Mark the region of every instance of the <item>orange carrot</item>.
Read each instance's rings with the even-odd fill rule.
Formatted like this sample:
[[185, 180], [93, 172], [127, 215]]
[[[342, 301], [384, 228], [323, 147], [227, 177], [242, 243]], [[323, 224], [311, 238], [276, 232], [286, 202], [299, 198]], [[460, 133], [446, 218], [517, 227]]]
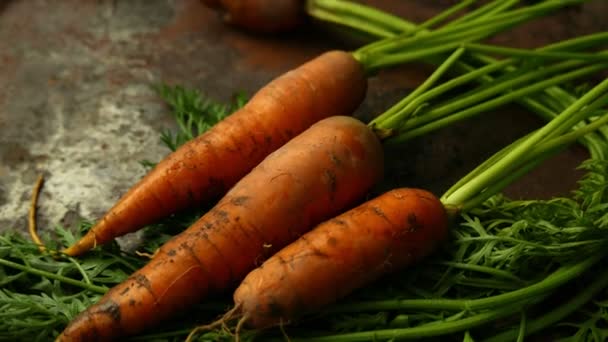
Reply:
[[274, 80], [264, 87], [240, 110], [232, 114], [205, 133], [185, 144], [162, 161], [136, 185], [130, 189], [80, 241], [66, 249], [63, 253], [73, 256], [82, 254], [97, 245], [106, 243], [114, 238], [136, 230], [178, 211], [216, 198], [223, 194], [270, 153], [321, 119], [336, 115], [350, 115], [358, 106], [365, 96], [367, 81], [360, 63], [347, 52], [330, 51]]
[[270, 33], [290, 30], [300, 25], [303, 21], [305, 17], [305, 5], [304, 0], [201, 0], [204, 4], [211, 8], [218, 9], [224, 12], [224, 19], [227, 23], [256, 32]]
[[248, 274], [234, 293], [234, 299], [237, 315], [242, 315], [242, 321], [253, 327], [262, 328], [287, 322], [303, 314], [317, 311], [324, 306], [333, 302], [390, 271], [397, 271], [431, 253], [438, 244], [447, 237], [448, 223], [446, 212], [441, 202], [432, 194], [423, 190], [403, 188], [390, 191], [334, 218], [321, 224], [271, 257], [258, 268]]
[[359, 200], [383, 174], [383, 149], [376, 136], [366, 125], [351, 117], [335, 116], [318, 122], [271, 154], [236, 184], [216, 206], [186, 230], [163, 245], [149, 263], [122, 283], [111, 289], [102, 299], [75, 318], [56, 341], [103, 341], [139, 332], [171, 316], [212, 294], [236, 287], [244, 276], [276, 251], [296, 239], [315, 225], [339, 213]]

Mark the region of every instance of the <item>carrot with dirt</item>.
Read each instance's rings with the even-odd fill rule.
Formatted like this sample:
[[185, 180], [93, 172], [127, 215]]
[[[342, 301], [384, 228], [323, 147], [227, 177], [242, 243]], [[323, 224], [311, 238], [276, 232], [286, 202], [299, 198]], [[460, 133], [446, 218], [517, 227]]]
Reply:
[[185, 144], [169, 155], [125, 194], [81, 240], [63, 251], [67, 255], [79, 255], [96, 246], [107, 243], [114, 238], [136, 230], [176, 212], [217, 198], [223, 194], [269, 154], [314, 123], [326, 117], [337, 115], [348, 115], [355, 110], [365, 95], [367, 83], [363, 68], [348, 52], [332, 51], [323, 54], [298, 68], [279, 77], [258, 91], [243, 108], [225, 118], [206, 132]]
[[364, 98], [367, 86], [367, 77], [380, 69], [449, 52], [464, 42], [478, 40], [574, 2], [573, 0], [530, 6], [499, 14], [480, 23], [464, 23], [418, 37], [398, 36], [374, 43], [352, 52], [334, 51], [328, 52], [279, 77], [257, 92], [245, 106], [166, 157], [149, 173], [126, 193], [97, 223], [80, 241], [64, 250], [65, 254], [72, 256], [79, 255], [96, 246], [107, 243], [114, 238], [134, 231], [184, 209], [218, 198], [270, 153], [317, 121], [330, 116], [352, 114]]
[[355, 204], [383, 174], [383, 152], [379, 140], [366, 125], [351, 117], [337, 116], [320, 121], [271, 154], [232, 188], [218, 204], [186, 230], [162, 246], [148, 264], [108, 292], [100, 301], [83, 312], [68, 325], [56, 341], [70, 341], [109, 340], [121, 336], [134, 334], [150, 327], [214, 293], [218, 293], [234, 287], [250, 271], [275, 252], [320, 222]]
[[234, 293], [234, 302], [249, 325], [259, 328], [273, 326], [280, 322], [285, 323], [306, 313], [312, 313], [376, 279], [391, 269], [397, 270], [414, 263], [429, 255], [448, 236], [448, 217], [442, 204], [432, 193], [418, 189], [401, 188], [392, 190], [317, 226], [314, 230], [302, 236], [270, 258], [261, 266], [249, 274]]

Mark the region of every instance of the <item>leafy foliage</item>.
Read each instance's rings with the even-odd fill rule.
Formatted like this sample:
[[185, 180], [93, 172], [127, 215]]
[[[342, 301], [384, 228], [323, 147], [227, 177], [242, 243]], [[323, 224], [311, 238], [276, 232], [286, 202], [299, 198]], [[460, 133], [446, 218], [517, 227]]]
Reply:
[[242, 93], [235, 95], [233, 103], [227, 105], [213, 101], [207, 97], [203, 97], [199, 91], [192, 89], [188, 89], [178, 85], [172, 87], [161, 83], [156, 89], [158, 94], [172, 108], [172, 116], [174, 117], [179, 129], [177, 133], [173, 133], [167, 129], [161, 133], [161, 140], [173, 151], [186, 142], [206, 131], [234, 111], [242, 107], [247, 101], [247, 96]]

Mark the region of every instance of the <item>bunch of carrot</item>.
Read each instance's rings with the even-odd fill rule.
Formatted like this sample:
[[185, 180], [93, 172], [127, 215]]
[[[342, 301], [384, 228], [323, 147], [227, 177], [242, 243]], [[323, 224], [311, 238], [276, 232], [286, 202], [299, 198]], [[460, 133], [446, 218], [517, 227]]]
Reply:
[[[473, 71], [447, 86], [432, 87], [463, 55], [462, 41], [474, 41], [551, 9], [559, 8], [565, 4], [551, 1], [522, 10], [495, 14], [483, 34], [471, 29], [480, 22], [464, 22], [448, 30], [413, 38], [400, 36], [369, 45], [352, 54], [338, 51], [330, 52], [277, 79], [257, 93], [245, 107], [173, 153], [124, 196], [114, 208], [77, 244], [63, 251], [69, 255], [78, 255], [95, 246], [195, 203], [210, 200], [230, 189], [215, 206], [192, 226], [160, 248], [151, 261], [74, 320], [59, 337], [57, 341], [105, 340], [138, 332], [184, 309], [193, 302], [241, 283], [235, 294], [236, 310], [231, 312], [254, 327], [264, 327], [295, 318], [300, 314], [316, 310], [392, 269], [399, 269], [430, 253], [447, 234], [448, 219], [499, 190], [529, 167], [530, 155], [537, 157], [580, 136], [584, 130], [562, 137], [566, 131], [588, 116], [591, 110], [604, 105], [602, 101], [593, 102], [607, 87], [603, 83], [540, 131], [492, 160], [497, 166], [483, 165], [477, 175], [444, 196], [441, 201], [428, 192], [414, 189], [396, 189], [345, 213], [381, 178], [383, 169], [382, 149], [379, 138], [406, 139], [414, 127], [408, 126], [415, 101], [429, 100], [453, 88], [516, 63], [516, 59], [479, 71]], [[420, 88], [368, 126], [355, 119], [340, 115], [352, 113], [366, 92], [366, 72], [449, 51], [453, 53]], [[580, 64], [557, 65], [549, 71], [539, 71], [533, 78], [515, 79], [523, 83], [589, 64], [580, 72], [527, 89], [528, 93], [605, 68], [606, 64], [594, 63], [593, 55], [580, 53], [576, 57], [585, 60]], [[509, 101], [514, 97], [493, 101], [481, 96], [465, 96], [468, 100], [457, 106], [437, 110], [443, 118], [462, 119]], [[294, 291], [302, 280], [312, 274], [317, 275], [315, 287]], [[339, 292], [318, 296], [335, 282], [346, 284]], [[438, 115], [421, 124], [427, 132], [447, 124], [428, 126], [438, 121]], [[455, 111], [473, 103], [480, 104], [465, 114]], [[491, 186], [492, 179], [510, 174], [506, 181]], [[556, 58], [540, 51], [530, 54], [538, 58]], [[496, 87], [486, 97], [502, 93], [506, 88]], [[598, 120], [586, 129], [595, 128], [604, 121]], [[319, 224], [311, 233], [304, 233]]]
[[[216, 323], [238, 317], [236, 335], [245, 323], [256, 329], [287, 323], [307, 313], [315, 312], [387, 273], [399, 270], [430, 254], [447, 235], [448, 222], [476, 207], [565, 146], [608, 123], [608, 113], [604, 108], [608, 103], [608, 79], [598, 85], [568, 107], [542, 128], [515, 142], [493, 156], [459, 181], [439, 199], [427, 191], [403, 188], [389, 191], [321, 224], [272, 256], [262, 265], [248, 274], [234, 293], [235, 307]], [[399, 333], [386, 330], [385, 338], [399, 338]], [[582, 124], [588, 119], [592, 121], [586, 125]], [[576, 131], [569, 132], [576, 125]]]
[[[272, 257], [263, 265], [248, 275], [234, 294], [236, 312], [231, 310], [226, 317], [240, 316], [237, 332], [244, 321], [257, 328], [288, 321], [308, 311], [315, 311], [388, 270], [398, 269], [411, 263], [414, 258], [428, 254], [425, 248], [432, 248], [445, 233], [446, 222], [441, 222], [441, 206], [433, 196], [415, 189], [398, 189], [383, 195], [320, 225]], [[593, 156], [602, 156], [604, 152], [601, 146], [589, 133], [608, 122], [607, 111], [600, 109], [607, 105], [608, 79], [570, 105], [554, 120], [540, 130], [504, 149], [466, 176], [445, 193], [440, 201], [453, 219], [456, 213], [468, 211], [480, 204], [567, 144], [579, 139], [589, 147]], [[557, 79], [572, 74], [529, 85], [504, 97], [482, 103], [481, 108], [487, 109], [497, 103], [517, 99], [546, 118], [555, 116], [554, 106], [546, 106], [546, 101], [525, 97], [534, 89], [545, 90], [550, 94], [570, 95], [556, 86]], [[446, 105], [430, 109], [403, 124], [395, 141], [404, 141], [443, 125], [441, 117], [449, 112]], [[409, 118], [414, 110], [438, 93], [429, 90], [423, 97], [424, 85], [374, 121], [381, 128]], [[404, 338], [416, 336], [413, 328], [402, 332], [396, 330], [376, 331], [371, 335], [357, 334], [335, 336], [352, 342], [361, 338]], [[480, 80], [487, 82], [492, 80], [484, 69], [504, 69], [512, 71], [513, 60], [497, 62], [486, 56], [476, 57], [489, 64], [477, 73], [470, 73], [464, 77], [486, 76]], [[604, 33], [543, 48], [539, 51], [555, 51], [556, 47], [570, 50], [588, 44], [591, 40], [606, 39]], [[470, 44], [465, 45], [475, 52], [508, 51], [523, 56], [528, 52]], [[398, 206], [400, 211], [394, 212], [393, 205], [409, 197], [418, 197], [416, 203], [427, 202], [424, 209], [411, 204]], [[590, 69], [591, 73], [607, 68], [608, 55], [600, 54], [595, 57], [601, 63]], [[294, 285], [303, 282], [303, 277], [314, 277], [315, 287], [305, 288]], [[479, 108], [474, 106], [448, 120], [475, 114]], [[332, 284], [342, 284], [336, 293], [322, 295], [322, 289], [331, 288]], [[417, 224], [415, 218], [423, 216], [422, 222], [432, 222], [425, 214], [433, 212], [434, 224]], [[592, 124], [580, 129], [579, 121], [592, 116]], [[450, 110], [459, 109], [458, 101], [449, 103]], [[573, 133], [566, 133], [576, 122], [579, 129]], [[523, 84], [516, 76], [510, 86]], [[406, 245], [402, 245], [402, 235], [407, 235]], [[497, 338], [514, 335], [510, 331]], [[451, 81], [458, 82], [465, 78], [458, 78]], [[460, 68], [468, 66], [462, 61]], [[598, 259], [586, 263], [587, 267]], [[576, 54], [560, 54], [575, 57]], [[330, 252], [316, 253], [317, 250]]]

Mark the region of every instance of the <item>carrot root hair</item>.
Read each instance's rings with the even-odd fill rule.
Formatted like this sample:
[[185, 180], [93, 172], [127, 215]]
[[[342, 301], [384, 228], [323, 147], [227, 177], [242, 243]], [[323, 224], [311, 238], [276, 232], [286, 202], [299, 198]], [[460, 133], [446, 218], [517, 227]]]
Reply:
[[141, 257], [147, 258], [149, 259], [153, 259], [159, 252], [159, 248], [158, 248], [151, 254], [146, 252], [136, 251], [135, 250], [135, 254]]
[[32, 191], [32, 195], [30, 205], [28, 216], [28, 231], [30, 236], [32, 240], [37, 246], [40, 253], [47, 253], [55, 259], [59, 259], [60, 255], [57, 251], [47, 248], [41, 239], [38, 233], [37, 216], [37, 209], [38, 201], [41, 190], [44, 183], [44, 178], [43, 174], [40, 174], [37, 179]]
[[281, 318], [279, 325], [279, 327], [285, 341], [287, 342], [291, 342], [291, 340], [288, 335], [285, 329], [285, 324]]
[[239, 320], [236, 326], [235, 330], [234, 339], [235, 337], [235, 342], [240, 342], [240, 333], [244, 324], [246, 323], [249, 318], [249, 316], [248, 314], [244, 314]]
[[33, 241], [38, 247], [39, 251], [43, 253], [47, 250], [40, 238], [37, 231], [37, 227], [36, 212], [39, 195], [44, 181], [43, 175], [41, 173], [38, 177], [33, 189], [32, 194], [29, 213], [28, 218], [28, 229], [30, 236]]
[[186, 342], [192, 342], [194, 337], [200, 332], [205, 331], [209, 331], [219, 326], [225, 327], [225, 330], [229, 331], [226, 325], [226, 322], [237, 318], [241, 316], [237, 324], [235, 340], [238, 342], [238, 338], [239, 326], [242, 322], [246, 321], [247, 315], [240, 316], [242, 315], [240, 313], [241, 305], [240, 302], [215, 321], [211, 323], [205, 325], [201, 325], [196, 327], [190, 332], [185, 341]]

